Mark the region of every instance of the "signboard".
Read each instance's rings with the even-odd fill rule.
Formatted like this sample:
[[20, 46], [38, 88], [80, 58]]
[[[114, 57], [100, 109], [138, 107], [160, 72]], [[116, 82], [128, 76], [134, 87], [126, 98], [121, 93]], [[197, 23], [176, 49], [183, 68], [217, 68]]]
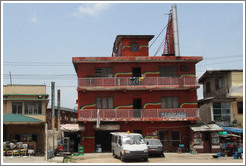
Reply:
[[165, 113], [163, 112], [159, 115], [163, 118], [186, 118], [186, 113], [181, 113], [183, 112], [177, 113]]

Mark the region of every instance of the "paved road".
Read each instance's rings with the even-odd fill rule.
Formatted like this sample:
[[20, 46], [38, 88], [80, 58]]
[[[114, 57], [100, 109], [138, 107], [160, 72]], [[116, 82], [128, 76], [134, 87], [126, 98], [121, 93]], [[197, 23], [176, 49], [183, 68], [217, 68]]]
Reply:
[[[235, 159], [232, 157], [223, 157], [216, 159], [212, 158], [213, 153], [205, 154], [191, 154], [187, 153], [183, 154], [177, 153], [165, 153], [166, 158], [155, 156], [157, 157], [150, 157], [148, 162], [145, 162], [141, 160], [130, 160], [123, 162], [126, 163], [141, 163], [148, 164], [148, 165], [152, 163], [187, 163], [243, 163], [243, 159]], [[83, 156], [71, 156], [72, 160], [68, 161], [70, 162], [75, 163], [122, 163], [120, 159], [117, 159], [113, 158], [112, 153], [87, 153]], [[3, 157], [3, 163], [60, 163], [63, 161], [63, 157], [56, 157], [51, 159], [47, 161], [44, 160], [44, 157], [34, 156], [30, 157]]]

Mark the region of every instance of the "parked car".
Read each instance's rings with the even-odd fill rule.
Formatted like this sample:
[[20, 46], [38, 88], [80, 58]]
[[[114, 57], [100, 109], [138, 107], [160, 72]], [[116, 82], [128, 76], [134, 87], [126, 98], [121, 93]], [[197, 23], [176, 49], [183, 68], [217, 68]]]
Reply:
[[145, 141], [148, 147], [149, 151], [149, 155], [162, 155], [160, 156], [165, 157], [164, 152], [164, 147], [159, 139], [145, 139]]
[[136, 133], [118, 132], [113, 132], [112, 135], [112, 152], [114, 157], [117, 158], [117, 157], [121, 159], [123, 161], [126, 159], [130, 159], [140, 158], [145, 160], [143, 161], [148, 161], [148, 148], [141, 134]]

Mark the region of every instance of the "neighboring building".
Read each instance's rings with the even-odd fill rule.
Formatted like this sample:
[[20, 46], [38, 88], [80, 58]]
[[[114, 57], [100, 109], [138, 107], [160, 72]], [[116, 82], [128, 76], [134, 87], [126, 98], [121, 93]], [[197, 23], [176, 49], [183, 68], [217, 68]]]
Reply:
[[37, 154], [45, 154], [45, 147], [46, 143], [45, 140], [45, 136], [46, 110], [49, 99], [48, 98], [48, 94], [46, 94], [46, 85], [4, 85], [3, 88], [3, 135], [4, 133], [3, 141], [10, 141], [10, 142], [14, 140], [20, 142], [26, 143], [34, 146], [35, 152]]
[[95, 152], [96, 148], [99, 143], [102, 147], [102, 151], [111, 151], [111, 137], [110, 132], [115, 131], [127, 131], [141, 133], [146, 138], [152, 137], [161, 139], [165, 147], [165, 151], [177, 151], [179, 144], [184, 144], [186, 149], [189, 148], [190, 140], [190, 130], [189, 126], [196, 123], [199, 119], [199, 112], [197, 104], [197, 89], [199, 86], [196, 81], [196, 75], [195, 64], [202, 60], [202, 57], [172, 56], [149, 56], [148, 43], [155, 36], [151, 35], [118, 35], [114, 43], [112, 57], [73, 57], [72, 59], [78, 78], [78, 122], [84, 126], [84, 130], [81, 133], [82, 138], [80, 143], [85, 147], [85, 152]]
[[[78, 110], [70, 109], [71, 108], [60, 107], [60, 124], [64, 124], [75, 123], [77, 122], [78, 114]], [[48, 129], [52, 129], [52, 110], [51, 108], [47, 108], [46, 115], [46, 120], [48, 124]], [[58, 110], [56, 106], [55, 107], [55, 128], [58, 129]]]
[[219, 126], [233, 126], [243, 128], [243, 70], [207, 70], [199, 79], [199, 83], [203, 85], [203, 93], [204, 99], [199, 100], [200, 114], [201, 120], [206, 123], [212, 122], [212, 121], [216, 122]]

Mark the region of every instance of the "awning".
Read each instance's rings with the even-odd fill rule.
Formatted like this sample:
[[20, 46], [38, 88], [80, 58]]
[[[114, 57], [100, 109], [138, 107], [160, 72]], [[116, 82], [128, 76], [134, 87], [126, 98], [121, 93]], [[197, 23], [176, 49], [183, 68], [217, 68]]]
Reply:
[[240, 139], [240, 136], [238, 135], [232, 134], [229, 134], [225, 135], [220, 135], [220, 137], [239, 137]]
[[94, 129], [99, 130], [109, 131], [120, 130], [120, 125], [116, 125], [104, 124], [105, 125], [100, 125], [100, 128], [96, 128], [96, 125], [94, 125]]
[[26, 116], [25, 116], [21, 114], [4, 114], [3, 117], [3, 124], [39, 124], [43, 122], [41, 120]]
[[204, 125], [193, 127], [191, 127], [191, 130], [195, 131], [193, 132], [204, 131], [223, 131], [223, 129], [216, 124], [206, 124], [208, 125]]
[[84, 126], [80, 124], [76, 124], [78, 123], [74, 124], [61, 124], [61, 126], [60, 130], [66, 132], [72, 132], [85, 131], [85, 126]]
[[228, 132], [235, 133], [243, 133], [243, 129], [234, 127], [222, 127], [222, 129]]

